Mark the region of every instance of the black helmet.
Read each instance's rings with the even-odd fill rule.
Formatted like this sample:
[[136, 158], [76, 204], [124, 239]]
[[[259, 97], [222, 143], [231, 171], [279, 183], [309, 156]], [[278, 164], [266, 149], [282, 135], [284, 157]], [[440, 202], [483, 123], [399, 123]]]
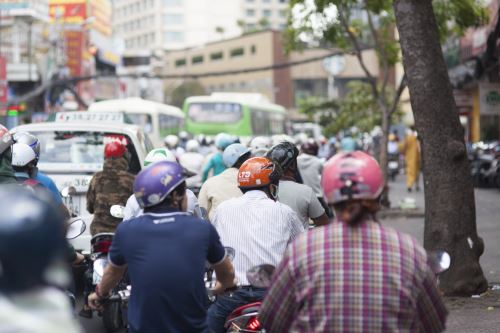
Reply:
[[293, 143], [285, 141], [274, 146], [269, 150], [265, 156], [278, 163], [283, 171], [287, 171], [289, 167], [293, 165], [294, 161], [296, 161], [298, 154], [299, 156], [299, 151]]
[[58, 209], [39, 195], [25, 188], [17, 186], [3, 186], [0, 190], [0, 241], [0, 292], [18, 292], [49, 283], [47, 275], [48, 269], [59, 259], [63, 259], [66, 243], [64, 232], [64, 219], [58, 214]]
[[304, 153], [315, 156], [318, 154], [319, 149], [318, 145], [315, 140], [310, 138], [311, 139], [309, 139], [301, 145], [301, 149]]

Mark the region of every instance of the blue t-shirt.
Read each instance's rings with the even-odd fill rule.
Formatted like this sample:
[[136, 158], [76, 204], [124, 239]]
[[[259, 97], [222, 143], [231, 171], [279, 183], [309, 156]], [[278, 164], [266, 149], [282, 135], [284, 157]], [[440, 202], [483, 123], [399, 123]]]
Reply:
[[226, 168], [225, 164], [223, 162], [222, 156], [222, 152], [217, 152], [209, 161], [207, 165], [205, 167], [203, 171], [202, 179], [203, 183], [208, 177], [209, 172], [213, 169], [213, 176], [216, 176], [224, 171]]
[[346, 137], [341, 140], [341, 149], [345, 152], [352, 152], [356, 150], [357, 149], [357, 145], [355, 140], [351, 137]]
[[108, 257], [113, 265], [120, 266], [127, 264], [132, 288], [129, 304], [128, 319], [132, 332], [158, 333], [163, 332], [208, 332], [206, 308], [207, 308], [207, 295], [204, 282], [205, 262], [217, 263], [224, 259], [225, 251], [218, 234], [212, 225], [185, 213], [162, 208], [158, 213], [146, 213], [139, 217], [119, 223]]
[[51, 178], [39, 171], [38, 171], [35, 178], [34, 179], [36, 180], [44, 186], [49, 190], [56, 204], [61, 204], [62, 200], [61, 196], [57, 187]]

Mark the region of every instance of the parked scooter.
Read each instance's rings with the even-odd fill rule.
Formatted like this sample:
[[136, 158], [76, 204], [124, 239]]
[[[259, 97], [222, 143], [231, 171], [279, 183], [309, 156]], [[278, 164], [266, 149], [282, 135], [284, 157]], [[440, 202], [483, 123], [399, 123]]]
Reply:
[[392, 181], [395, 181], [397, 175], [398, 175], [400, 171], [399, 154], [389, 154], [388, 157], [388, 166], [387, 164], [388, 170], [388, 175]]
[[469, 155], [471, 162], [471, 176], [475, 187], [495, 187], [500, 188], [500, 144], [497, 142], [486, 143], [482, 142], [478, 142], [472, 146], [472, 150]]

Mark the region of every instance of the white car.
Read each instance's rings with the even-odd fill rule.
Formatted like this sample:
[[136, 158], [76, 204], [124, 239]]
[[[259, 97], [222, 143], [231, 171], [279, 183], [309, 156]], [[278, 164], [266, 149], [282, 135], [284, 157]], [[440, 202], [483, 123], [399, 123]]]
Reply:
[[73, 197], [63, 199], [70, 210], [82, 218], [87, 223], [87, 230], [83, 235], [73, 240], [72, 243], [76, 249], [88, 251], [90, 247], [90, 238], [89, 228], [93, 217], [86, 209], [86, 194], [92, 176], [98, 171], [102, 170], [104, 158], [104, 145], [109, 142], [118, 140], [126, 144], [131, 157], [129, 172], [136, 174], [141, 170], [145, 156], [154, 147], [149, 139], [139, 126], [123, 123], [119, 119], [115, 119], [117, 114], [107, 118], [101, 113], [97, 118], [88, 112], [62, 112], [57, 114], [54, 122], [22, 125], [15, 128], [10, 132], [28, 132], [38, 137], [41, 143], [40, 159], [38, 165], [40, 170], [54, 180], [59, 190], [69, 186], [74, 186], [77, 192]]

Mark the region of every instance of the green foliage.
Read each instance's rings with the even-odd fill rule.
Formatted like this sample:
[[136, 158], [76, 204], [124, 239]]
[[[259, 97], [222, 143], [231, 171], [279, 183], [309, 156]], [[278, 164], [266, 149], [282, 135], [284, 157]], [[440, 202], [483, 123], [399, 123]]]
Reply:
[[[184, 102], [187, 97], [201, 95], [205, 95], [206, 93], [205, 88], [197, 81], [187, 81], [182, 84], [174, 89], [171, 93], [170, 104], [182, 108]], [[168, 95], [168, 93], [165, 94]]]
[[[328, 136], [334, 135], [344, 129], [355, 126], [362, 131], [371, 131], [376, 125], [380, 125], [382, 114], [377, 102], [373, 96], [370, 84], [362, 81], [352, 81], [347, 84], [349, 91], [342, 100], [329, 101], [315, 97], [310, 97], [299, 101], [299, 112], [306, 114], [311, 122], [319, 117], [319, 124], [324, 127], [324, 134]], [[385, 98], [388, 105], [393, 98], [393, 92], [389, 92]], [[395, 121], [401, 116], [401, 112], [398, 111], [393, 114], [391, 121]]]

